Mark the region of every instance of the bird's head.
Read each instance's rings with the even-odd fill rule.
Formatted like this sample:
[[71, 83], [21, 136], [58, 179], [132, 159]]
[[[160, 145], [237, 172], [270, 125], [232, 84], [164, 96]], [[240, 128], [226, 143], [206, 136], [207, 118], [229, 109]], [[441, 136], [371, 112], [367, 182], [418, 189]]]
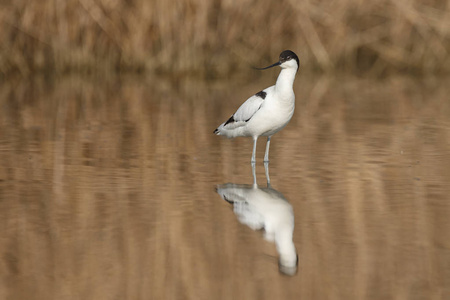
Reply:
[[263, 70], [268, 69], [277, 66], [279, 66], [284, 69], [287, 68], [294, 68], [298, 69], [299, 65], [299, 60], [297, 56], [293, 51], [289, 50], [286, 50], [281, 53], [279, 57], [279, 61], [269, 66], [262, 68], [258, 68], [256, 69]]

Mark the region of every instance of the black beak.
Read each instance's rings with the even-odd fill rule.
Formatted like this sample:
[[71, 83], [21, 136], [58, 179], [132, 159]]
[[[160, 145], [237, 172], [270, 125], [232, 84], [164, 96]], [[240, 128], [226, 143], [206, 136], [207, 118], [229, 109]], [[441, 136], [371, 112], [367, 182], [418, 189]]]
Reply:
[[281, 62], [277, 62], [269, 66], [262, 68], [256, 68], [254, 69], [263, 70], [268, 69], [273, 67], [281, 65]]

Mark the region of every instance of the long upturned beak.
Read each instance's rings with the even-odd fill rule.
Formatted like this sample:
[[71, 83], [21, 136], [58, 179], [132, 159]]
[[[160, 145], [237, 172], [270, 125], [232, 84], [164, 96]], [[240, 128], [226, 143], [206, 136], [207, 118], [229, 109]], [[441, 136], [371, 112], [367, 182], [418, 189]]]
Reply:
[[273, 67], [281, 65], [281, 62], [277, 62], [269, 66], [262, 68], [256, 68], [254, 69], [263, 70], [268, 69]]

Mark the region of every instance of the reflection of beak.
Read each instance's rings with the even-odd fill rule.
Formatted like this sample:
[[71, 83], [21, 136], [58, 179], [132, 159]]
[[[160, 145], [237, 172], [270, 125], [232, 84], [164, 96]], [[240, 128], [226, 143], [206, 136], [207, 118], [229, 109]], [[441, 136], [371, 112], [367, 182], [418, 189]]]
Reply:
[[269, 66], [262, 68], [257, 68], [255, 69], [262, 70], [263, 70], [271, 68], [275, 66], [277, 66], [281, 65], [281, 62], [277, 62]]

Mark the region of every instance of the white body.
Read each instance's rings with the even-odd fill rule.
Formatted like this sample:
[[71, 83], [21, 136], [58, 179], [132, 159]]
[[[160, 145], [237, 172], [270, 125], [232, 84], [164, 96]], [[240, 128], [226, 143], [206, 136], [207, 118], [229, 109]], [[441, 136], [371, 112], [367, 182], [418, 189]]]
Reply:
[[287, 67], [282, 69], [277, 80], [276, 85], [270, 87], [263, 90], [266, 94], [265, 99], [255, 95], [246, 100], [233, 115], [235, 122], [230, 123], [225, 126], [225, 122], [218, 127], [218, 135], [224, 135], [230, 138], [241, 136], [252, 137], [267, 136], [271, 136], [285, 127], [292, 117], [295, 107], [295, 95], [293, 89], [293, 84], [297, 70], [297, 66], [295, 61], [286, 62], [296, 66]]
[[[223, 135], [227, 137], [232, 138], [241, 136], [246, 137], [252, 137], [254, 142], [252, 158], [252, 162], [255, 162], [255, 158], [256, 142], [259, 136], [267, 136], [268, 139], [264, 161], [268, 161], [268, 155], [270, 143], [270, 137], [285, 127], [291, 119], [293, 115], [295, 107], [295, 97], [293, 89], [293, 85], [298, 66], [297, 62], [293, 59], [280, 64], [282, 69], [274, 86], [267, 88], [246, 100], [238, 109], [227, 122], [222, 123], [214, 132], [218, 135]], [[260, 93], [265, 93], [263, 98]]]
[[297, 254], [295, 246], [293, 242], [294, 220], [294, 215], [292, 207], [282, 194], [272, 188], [260, 188], [255, 185], [243, 185], [230, 183], [217, 186], [217, 191], [222, 198], [228, 202], [233, 203], [234, 211], [240, 222], [248, 226], [254, 230], [265, 229], [265, 239], [275, 243], [279, 257], [280, 271], [289, 275], [295, 274], [297, 267]]

